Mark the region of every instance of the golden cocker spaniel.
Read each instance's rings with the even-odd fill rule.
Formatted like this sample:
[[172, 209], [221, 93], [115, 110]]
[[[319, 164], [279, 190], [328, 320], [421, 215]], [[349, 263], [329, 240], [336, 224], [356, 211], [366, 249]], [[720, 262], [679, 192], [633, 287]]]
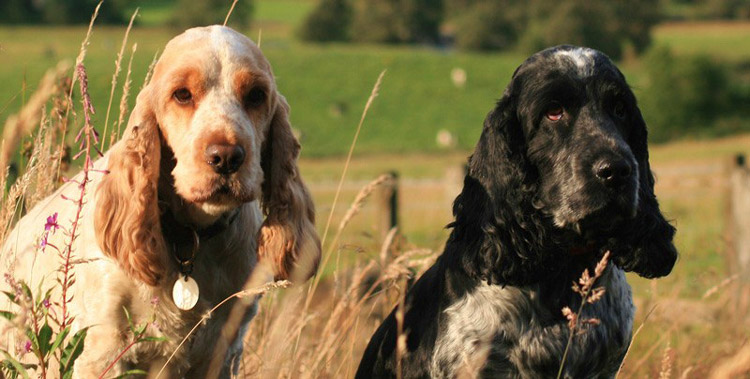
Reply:
[[[289, 105], [277, 89], [270, 64], [251, 40], [228, 27], [212, 26], [189, 29], [169, 42], [154, 69], [153, 77], [139, 94], [122, 139], [94, 165], [106, 174], [92, 173], [78, 235], [73, 250], [77, 262], [70, 306], [75, 329], [90, 327], [83, 352], [75, 365], [76, 376], [87, 377], [101, 374], [126, 347], [130, 337], [124, 306], [135, 323], [156, 317], [149, 330], [153, 335], [166, 337], [167, 341], [141, 343], [128, 350], [108, 376], [115, 376], [133, 368], [148, 369], [154, 362], [163, 362], [207, 311], [234, 292], [242, 290], [258, 261], [270, 263], [276, 278], [303, 281], [316, 272], [321, 246], [314, 225], [314, 209], [311, 197], [299, 174], [296, 162], [300, 148], [289, 123]], [[39, 204], [20, 220], [2, 247], [3, 260], [12, 259], [11, 275], [35, 288], [40, 280], [52, 287], [60, 263], [58, 255], [38, 248], [45, 219], [55, 213], [61, 224], [73, 218], [76, 206], [62, 197], [80, 189], [73, 180]], [[204, 377], [217, 345], [227, 352], [220, 376], [227, 377], [235, 368], [242, 351], [242, 335], [258, 306], [256, 301], [247, 310], [237, 333], [228, 337], [221, 334], [232, 304], [219, 307], [178, 352], [169, 366], [170, 377]], [[48, 235], [47, 245], [65, 246], [65, 232]]]

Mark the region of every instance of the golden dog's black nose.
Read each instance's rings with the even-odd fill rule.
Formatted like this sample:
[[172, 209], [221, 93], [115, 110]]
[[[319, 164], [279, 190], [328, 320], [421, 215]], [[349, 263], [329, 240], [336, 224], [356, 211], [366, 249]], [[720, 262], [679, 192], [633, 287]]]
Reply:
[[240, 167], [244, 161], [245, 157], [245, 151], [241, 146], [228, 144], [215, 144], [207, 147], [204, 153], [205, 155], [206, 161], [216, 173], [224, 175], [235, 173]]

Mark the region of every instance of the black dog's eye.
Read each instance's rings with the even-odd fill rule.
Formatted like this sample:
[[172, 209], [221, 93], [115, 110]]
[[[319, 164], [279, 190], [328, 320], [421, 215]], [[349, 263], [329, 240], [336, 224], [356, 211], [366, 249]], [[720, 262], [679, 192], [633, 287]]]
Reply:
[[621, 100], [614, 105], [613, 112], [616, 117], [620, 119], [624, 119], [626, 116], [626, 109], [625, 105]]
[[545, 113], [546, 117], [550, 120], [554, 122], [558, 121], [563, 118], [564, 112], [564, 108], [559, 104], [553, 104], [553, 105], [549, 107]]
[[256, 107], [264, 103], [266, 99], [266, 93], [260, 88], [253, 88], [245, 95], [243, 100], [246, 107]]
[[190, 103], [192, 100], [192, 95], [190, 91], [188, 89], [184, 88], [180, 88], [175, 91], [174, 92], [172, 96], [178, 103], [184, 105]]

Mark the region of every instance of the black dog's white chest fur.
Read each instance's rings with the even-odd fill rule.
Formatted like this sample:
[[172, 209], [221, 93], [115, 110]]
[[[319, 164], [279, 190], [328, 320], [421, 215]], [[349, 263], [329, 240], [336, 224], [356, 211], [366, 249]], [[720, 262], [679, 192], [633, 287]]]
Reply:
[[[454, 378], [460, 373], [475, 370], [485, 377], [522, 377], [555, 376], [569, 336], [567, 320], [560, 318], [561, 310], [552, 309], [540, 299], [539, 286], [516, 287], [489, 285], [485, 282], [473, 289], [443, 311], [430, 369], [430, 376], [434, 378]], [[587, 320], [593, 318], [601, 321], [598, 326], [583, 327], [583, 331], [574, 337], [565, 365], [565, 375], [580, 378], [597, 375], [614, 376], [629, 344], [633, 321], [634, 308], [631, 300], [630, 288], [621, 269], [610, 268], [598, 284], [606, 286], [605, 296], [599, 302], [585, 305], [582, 317]], [[581, 303], [570, 303], [571, 309]]]

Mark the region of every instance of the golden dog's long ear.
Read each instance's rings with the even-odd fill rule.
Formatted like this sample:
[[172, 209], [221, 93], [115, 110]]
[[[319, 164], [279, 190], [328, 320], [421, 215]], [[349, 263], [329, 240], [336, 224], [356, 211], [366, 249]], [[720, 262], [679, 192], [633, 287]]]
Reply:
[[293, 134], [289, 120], [289, 105], [279, 93], [277, 105], [261, 154], [261, 164], [264, 174], [264, 180], [262, 186], [262, 207], [266, 218], [261, 228], [258, 240], [258, 250], [260, 261], [265, 260], [273, 267], [275, 280], [288, 279], [297, 282], [302, 282], [316, 273], [321, 253], [320, 241], [315, 228], [315, 218], [314, 207], [310, 193], [300, 177], [297, 163], [300, 147], [299, 143]]
[[161, 152], [161, 140], [148, 86], [139, 94], [122, 140], [113, 147], [109, 154], [108, 171], [98, 188], [96, 196], [95, 219], [96, 235], [99, 246], [104, 253], [115, 260], [131, 277], [153, 286], [157, 285], [164, 275], [166, 266], [166, 247], [161, 232], [157, 193]]

